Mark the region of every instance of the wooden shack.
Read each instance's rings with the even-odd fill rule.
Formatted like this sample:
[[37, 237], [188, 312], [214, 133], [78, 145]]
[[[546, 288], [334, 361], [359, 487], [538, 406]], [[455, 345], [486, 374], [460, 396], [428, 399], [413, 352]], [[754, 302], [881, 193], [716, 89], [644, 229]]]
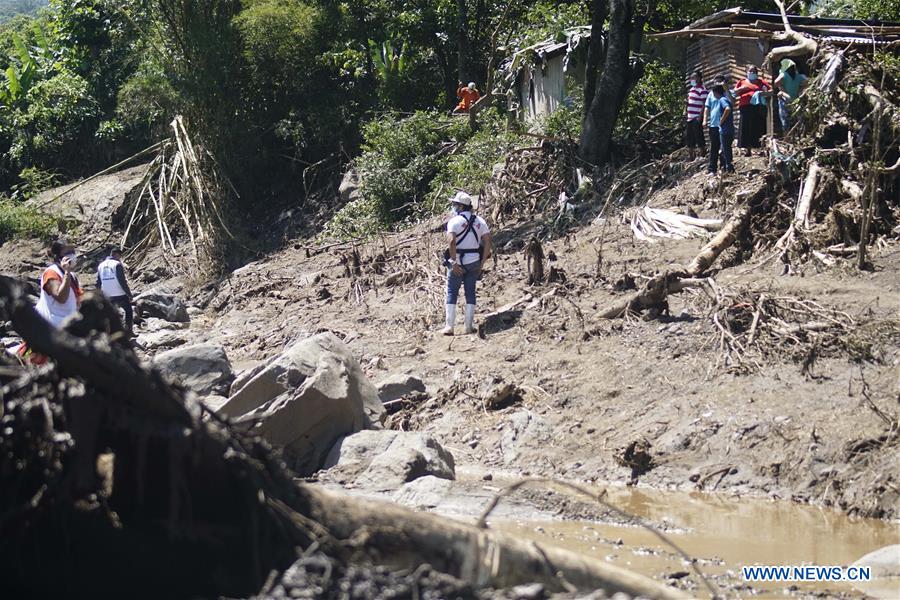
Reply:
[[[690, 40], [685, 59], [685, 82], [694, 69], [700, 69], [705, 81], [709, 82], [716, 74], [730, 75], [732, 82], [744, 78], [748, 63], [760, 67], [762, 76], [770, 81], [778, 73], [778, 65], [764, 65], [765, 57], [773, 47], [784, 43], [775, 36], [784, 30], [781, 14], [746, 11], [738, 7], [717, 12], [700, 19], [681, 29], [648, 36], [654, 39], [680, 38]], [[822, 41], [831, 42], [843, 47], [851, 45], [868, 45], [897, 48], [900, 43], [900, 23], [877, 21], [867, 21], [788, 15], [787, 18], [792, 28]], [[802, 61], [798, 61], [798, 69], [805, 71]]]
[[591, 34], [590, 27], [576, 27], [565, 32], [564, 40], [547, 40], [520, 50], [511, 56], [501, 67], [501, 73], [505, 74], [508, 87], [507, 91], [508, 107], [520, 120], [533, 123], [551, 114], [561, 106], [569, 102], [569, 94], [576, 93], [576, 88], [580, 87], [583, 76], [583, 61]]

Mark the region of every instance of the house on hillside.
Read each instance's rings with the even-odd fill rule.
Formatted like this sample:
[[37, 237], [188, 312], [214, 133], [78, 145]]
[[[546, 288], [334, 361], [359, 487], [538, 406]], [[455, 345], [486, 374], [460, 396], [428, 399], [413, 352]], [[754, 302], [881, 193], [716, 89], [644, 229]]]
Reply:
[[[549, 115], [560, 107], [571, 104], [577, 95], [582, 95], [587, 54], [592, 32], [590, 26], [578, 26], [565, 31], [563, 36], [557, 39], [546, 40], [517, 51], [503, 62], [499, 71], [505, 83], [509, 111], [523, 122], [533, 122]], [[653, 57], [669, 62], [680, 59], [683, 54], [684, 42], [674, 39], [655, 42], [646, 40], [644, 58]]]
[[500, 68], [506, 84], [508, 108], [519, 119], [526, 122], [532, 122], [550, 114], [569, 101], [568, 95], [578, 86], [583, 78], [584, 64], [591, 35], [590, 26], [572, 28], [565, 32], [565, 41], [546, 40], [518, 51], [504, 61]]
[[[690, 72], [699, 67], [707, 81], [717, 74], [729, 74], [734, 82], [743, 78], [748, 64], [756, 64], [770, 77], [777, 72], [777, 65], [763, 65], [765, 57], [772, 48], [787, 43], [777, 39], [775, 35], [784, 31], [781, 14], [745, 11], [739, 7], [720, 11], [700, 19], [682, 29], [650, 35], [652, 39], [681, 39], [689, 41], [685, 58], [685, 82], [689, 79]], [[795, 30], [809, 35], [820, 41], [831, 42], [840, 47], [856, 45], [870, 45], [895, 48], [900, 47], [900, 23], [825, 18], [788, 15], [788, 21]]]
[[[647, 36], [647, 54], [684, 67], [686, 86], [691, 71], [699, 67], [708, 82], [717, 74], [730, 74], [733, 83], [744, 77], [747, 64], [757, 64], [770, 78], [777, 65], [763, 65], [766, 56], [773, 47], [786, 43], [777, 39], [775, 35], [784, 31], [781, 14], [745, 11], [740, 8], [731, 8], [706, 16], [681, 29]], [[520, 121], [531, 122], [545, 117], [570, 101], [582, 89], [587, 50], [591, 35], [590, 25], [568, 29], [559, 39], [546, 40], [518, 51], [506, 59], [499, 69], [506, 91], [508, 108]], [[842, 47], [853, 45], [872, 45], [889, 48], [900, 48], [900, 23], [838, 19], [789, 15], [788, 19], [793, 29]]]

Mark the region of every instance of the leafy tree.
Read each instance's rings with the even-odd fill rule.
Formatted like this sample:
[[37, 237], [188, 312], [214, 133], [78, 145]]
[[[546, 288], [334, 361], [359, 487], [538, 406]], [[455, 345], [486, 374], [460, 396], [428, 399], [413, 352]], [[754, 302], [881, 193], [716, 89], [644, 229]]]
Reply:
[[84, 166], [86, 159], [84, 149], [90, 141], [94, 130], [89, 126], [100, 114], [98, 105], [89, 92], [88, 82], [80, 76], [71, 72], [63, 71], [33, 85], [27, 92], [23, 108], [14, 111], [10, 123], [14, 132], [9, 152], [10, 157], [20, 165], [38, 165], [63, 168], [67, 166], [76, 172], [78, 166]]
[[0, 23], [6, 22], [20, 15], [31, 15], [47, 5], [47, 0], [0, 0]]
[[810, 4], [807, 11], [812, 15], [837, 18], [877, 20], [900, 22], [900, 4], [895, 0], [818, 0]]

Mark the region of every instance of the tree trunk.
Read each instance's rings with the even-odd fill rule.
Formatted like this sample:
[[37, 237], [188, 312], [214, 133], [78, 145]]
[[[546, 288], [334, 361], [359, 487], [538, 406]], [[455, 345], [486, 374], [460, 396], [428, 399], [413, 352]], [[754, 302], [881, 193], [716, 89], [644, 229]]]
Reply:
[[604, 56], [604, 45], [602, 36], [604, 23], [608, 15], [609, 4], [607, 0], [591, 0], [591, 36], [588, 49], [587, 63], [585, 68], [584, 85], [584, 109], [586, 114], [591, 105], [596, 89], [600, 66]]
[[658, 0], [649, 0], [646, 5], [645, 10], [643, 13], [635, 17], [632, 33], [632, 53], [642, 53], [644, 37], [646, 23], [652, 19], [655, 14]]
[[470, 42], [468, 30], [468, 13], [466, 0], [457, 0], [457, 12], [458, 22], [457, 45], [458, 75], [459, 81], [465, 84], [470, 80], [469, 54], [470, 48]]
[[590, 106], [586, 111], [579, 147], [579, 155], [587, 163], [598, 166], [607, 162], [610, 154], [612, 132], [618, 112], [618, 104], [629, 78], [630, 33], [633, 10], [633, 0], [610, 0], [610, 18], [608, 46], [602, 74]]

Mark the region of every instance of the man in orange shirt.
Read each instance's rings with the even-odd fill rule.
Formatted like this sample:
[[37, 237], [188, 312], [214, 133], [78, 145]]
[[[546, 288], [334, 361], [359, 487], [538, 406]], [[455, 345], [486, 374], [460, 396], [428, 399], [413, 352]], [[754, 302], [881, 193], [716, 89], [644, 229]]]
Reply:
[[470, 109], [481, 97], [479, 92], [476, 87], [475, 82], [470, 82], [466, 87], [460, 81], [457, 91], [457, 96], [460, 101], [454, 110], [453, 113], [467, 113]]

